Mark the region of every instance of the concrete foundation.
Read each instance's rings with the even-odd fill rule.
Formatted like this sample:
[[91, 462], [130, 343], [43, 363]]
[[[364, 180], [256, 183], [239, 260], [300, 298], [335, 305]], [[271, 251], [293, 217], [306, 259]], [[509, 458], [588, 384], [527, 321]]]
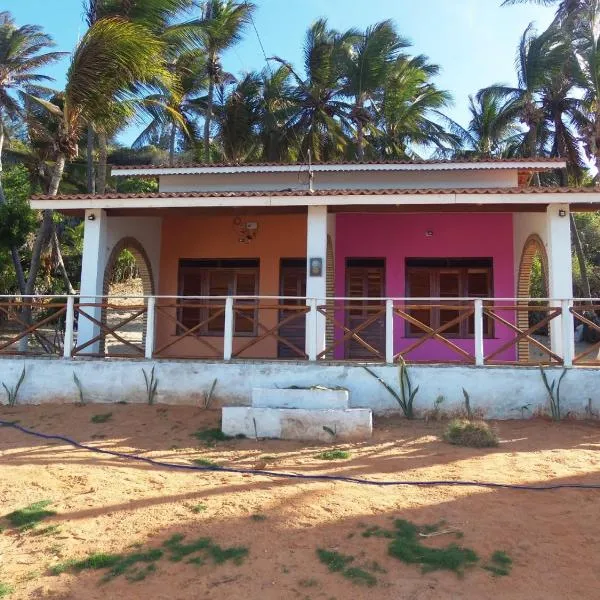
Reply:
[[252, 390], [252, 406], [256, 408], [297, 408], [317, 410], [326, 410], [339, 409], [343, 410], [349, 408], [349, 392], [346, 390], [324, 389], [305, 389], [256, 388]]
[[[358, 365], [329, 363], [287, 362], [211, 362], [189, 361], [100, 360], [90, 359], [73, 360], [0, 357], [0, 384], [5, 383], [9, 388], [15, 385], [24, 366], [26, 375], [18, 396], [18, 404], [79, 403], [79, 394], [73, 375], [81, 381], [85, 401], [91, 403], [112, 403], [116, 402], [145, 403], [147, 398], [143, 369], [148, 375], [154, 365], [158, 383], [156, 403], [203, 406], [205, 395], [217, 378], [212, 407], [233, 406], [250, 406], [253, 388], [308, 387], [318, 385], [347, 388], [350, 393], [350, 408], [368, 408], [379, 414], [399, 411], [399, 406], [382, 385]], [[413, 386], [420, 386], [414, 405], [417, 414], [432, 409], [437, 398], [444, 397], [439, 409], [450, 412], [464, 406], [462, 387], [468, 391], [473, 409], [480, 409], [488, 419], [519, 418], [548, 410], [548, 397], [538, 367], [478, 367], [441, 365], [437, 366], [408, 366]], [[585, 418], [589, 398], [594, 412], [600, 411], [600, 368], [573, 368], [568, 371], [561, 385], [562, 413]], [[372, 366], [375, 372], [393, 387], [397, 387], [397, 366]], [[546, 369], [550, 382], [559, 378], [562, 369]], [[6, 403], [6, 396], [0, 386], [0, 402]]]

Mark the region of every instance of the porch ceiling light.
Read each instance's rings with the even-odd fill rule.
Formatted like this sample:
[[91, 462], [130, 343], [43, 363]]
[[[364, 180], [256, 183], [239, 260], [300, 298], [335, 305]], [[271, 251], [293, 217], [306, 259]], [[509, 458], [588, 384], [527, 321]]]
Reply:
[[94, 221], [96, 218], [95, 214], [91, 213], [93, 214], [91, 214], [86, 218], [90, 221]]
[[566, 217], [566, 210], [562, 209], [559, 209], [558, 213], [560, 217]]

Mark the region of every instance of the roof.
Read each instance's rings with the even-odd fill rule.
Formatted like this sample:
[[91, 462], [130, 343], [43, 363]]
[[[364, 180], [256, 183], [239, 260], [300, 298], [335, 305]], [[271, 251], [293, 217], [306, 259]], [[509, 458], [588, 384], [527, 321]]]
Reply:
[[[566, 167], [565, 159], [544, 157], [532, 159], [467, 159], [445, 160], [410, 160], [325, 162], [311, 163], [310, 168], [316, 172], [384, 171], [427, 171], [470, 170], [530, 170], [535, 171], [548, 170]], [[308, 163], [265, 163], [196, 163], [173, 165], [136, 165], [126, 166], [120, 165], [112, 167], [112, 175], [119, 176], [146, 175], [151, 176], [170, 175], [205, 174], [296, 172], [309, 169]]]
[[116, 193], [100, 195], [86, 194], [66, 194], [53, 196], [45, 195], [33, 195], [31, 200], [40, 201], [64, 200], [68, 201], [85, 200], [140, 199], [214, 198], [294, 197], [365, 196], [435, 195], [532, 195], [555, 194], [600, 194], [600, 189], [593, 187], [570, 188], [566, 187], [511, 187], [509, 188], [452, 188], [434, 189], [430, 188], [404, 189], [331, 189], [311, 191], [307, 190], [261, 191], [222, 191], [200, 192], [168, 192], [146, 193]]

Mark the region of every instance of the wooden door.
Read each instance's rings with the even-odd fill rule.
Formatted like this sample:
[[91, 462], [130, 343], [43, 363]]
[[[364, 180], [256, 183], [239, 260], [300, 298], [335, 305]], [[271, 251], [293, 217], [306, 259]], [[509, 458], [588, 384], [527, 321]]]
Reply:
[[[282, 259], [280, 269], [280, 296], [306, 298], [306, 259]], [[295, 310], [279, 310], [279, 323], [290, 317], [289, 323], [282, 325], [279, 330], [279, 336], [304, 353], [305, 347], [305, 315]], [[286, 344], [278, 341], [278, 358], [300, 359], [304, 356]], [[282, 304], [302, 307], [306, 305], [306, 299], [294, 300], [281, 300]], [[294, 314], [296, 318], [291, 318]]]
[[[346, 311], [346, 326], [352, 330], [370, 321], [370, 323], [356, 333], [361, 338], [362, 343], [352, 339], [347, 342], [345, 348], [345, 358], [350, 359], [378, 359], [376, 352], [385, 357], [385, 303], [380, 300], [349, 302], [349, 307]], [[346, 266], [346, 297], [351, 298], [383, 298], [385, 294], [385, 259], [348, 259]], [[381, 315], [377, 315], [381, 310]]]

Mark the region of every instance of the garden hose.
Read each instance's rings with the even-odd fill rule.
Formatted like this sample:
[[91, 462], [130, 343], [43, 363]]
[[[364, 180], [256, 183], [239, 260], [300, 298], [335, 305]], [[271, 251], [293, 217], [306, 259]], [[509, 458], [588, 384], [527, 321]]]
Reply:
[[443, 486], [466, 487], [477, 487], [491, 489], [504, 489], [526, 491], [544, 491], [566, 489], [600, 490], [600, 484], [564, 483], [540, 485], [514, 484], [490, 482], [451, 480], [409, 481], [396, 480], [388, 481], [381, 481], [336, 475], [292, 473], [262, 470], [233, 468], [229, 467], [189, 465], [177, 463], [171, 463], [137, 455], [108, 450], [83, 444], [65, 436], [41, 433], [24, 427], [14, 422], [0, 420], [0, 427], [10, 427], [23, 433], [45, 440], [60, 441], [79, 449], [132, 461], [142, 462], [154, 467], [191, 471], [213, 472], [272, 477], [277, 478], [316, 481], [326, 481], [384, 487], [398, 486], [430, 487]]

